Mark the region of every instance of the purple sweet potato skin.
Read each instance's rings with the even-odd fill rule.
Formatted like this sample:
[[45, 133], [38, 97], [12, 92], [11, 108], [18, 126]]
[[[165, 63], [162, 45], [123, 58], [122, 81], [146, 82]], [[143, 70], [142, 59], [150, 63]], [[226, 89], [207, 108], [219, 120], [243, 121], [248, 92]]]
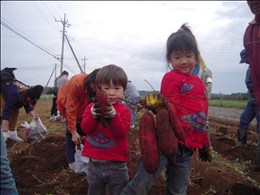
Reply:
[[108, 123], [108, 122], [103, 116], [104, 112], [108, 102], [108, 97], [106, 92], [101, 90], [97, 91], [95, 98], [95, 101], [98, 102], [99, 102], [101, 109], [102, 117], [101, 115], [100, 121], [103, 127], [107, 127]]
[[160, 163], [160, 157], [159, 152], [156, 135], [156, 131], [153, 116], [149, 113], [144, 113], [140, 121], [139, 138], [139, 142], [142, 156], [142, 160], [144, 168], [148, 173], [153, 174], [156, 172], [159, 167]]
[[158, 142], [159, 148], [164, 155], [167, 156], [173, 156], [178, 150], [178, 144], [175, 133], [174, 133], [170, 124], [168, 111], [165, 109], [160, 109], [157, 114], [156, 118], [157, 126], [157, 130]]
[[178, 139], [179, 140], [183, 143], [185, 143], [185, 134], [183, 129], [178, 118], [177, 118], [175, 110], [172, 107], [174, 106], [170, 104], [167, 104], [167, 108], [166, 106], [169, 116], [170, 124], [175, 134]]

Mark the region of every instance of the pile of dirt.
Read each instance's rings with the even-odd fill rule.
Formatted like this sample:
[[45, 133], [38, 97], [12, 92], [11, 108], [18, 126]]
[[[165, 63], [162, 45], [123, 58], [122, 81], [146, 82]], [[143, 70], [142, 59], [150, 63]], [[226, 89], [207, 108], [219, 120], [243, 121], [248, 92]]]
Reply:
[[[20, 195], [43, 194], [71, 194], [76, 195], [87, 194], [88, 185], [86, 176], [80, 176], [72, 172], [69, 168], [65, 160], [65, 123], [58, 121], [53, 122], [49, 120], [51, 101], [44, 100], [37, 103], [36, 113], [40, 115], [43, 123], [48, 129], [48, 135], [46, 139], [40, 142], [28, 143], [25, 136], [25, 130], [21, 127], [18, 128], [19, 135], [25, 139], [24, 143], [15, 143], [8, 139], [7, 146], [10, 163], [17, 186]], [[254, 163], [256, 156], [256, 149], [257, 135], [254, 131], [250, 131], [248, 136], [249, 142], [248, 147], [243, 149], [232, 148], [236, 142], [236, 129], [237, 123], [230, 124], [227, 119], [218, 119], [210, 118], [211, 134], [211, 139], [213, 150], [213, 159], [211, 163], [207, 162], [201, 162], [198, 158], [197, 154], [194, 154], [193, 164], [191, 168], [188, 194], [196, 195], [203, 194], [227, 194], [231, 195], [244, 194], [248, 194], [253, 195], [260, 194], [260, 174], [250, 168]], [[132, 178], [136, 172], [136, 166], [140, 153], [138, 142], [138, 131], [135, 129], [131, 129], [128, 135], [130, 144], [130, 155], [128, 164], [130, 178]], [[165, 174], [162, 174], [156, 184], [149, 193], [151, 195], [165, 194]], [[23, 123], [26, 119], [29, 123], [30, 120], [25, 113], [21, 109], [18, 124]]]

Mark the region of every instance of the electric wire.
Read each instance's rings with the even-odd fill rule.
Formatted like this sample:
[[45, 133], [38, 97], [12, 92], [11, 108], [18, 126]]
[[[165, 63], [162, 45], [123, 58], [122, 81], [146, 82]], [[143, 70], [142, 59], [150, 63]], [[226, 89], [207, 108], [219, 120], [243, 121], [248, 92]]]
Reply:
[[59, 60], [59, 58], [53, 54], [52, 54], [48, 51], [42, 47], [38, 44], [34, 42], [25, 36], [18, 32], [7, 24], [1, 19], [1, 25], [2, 25], [19, 36], [29, 42], [33, 45], [35, 46], [46, 53], [52, 56], [56, 59]]

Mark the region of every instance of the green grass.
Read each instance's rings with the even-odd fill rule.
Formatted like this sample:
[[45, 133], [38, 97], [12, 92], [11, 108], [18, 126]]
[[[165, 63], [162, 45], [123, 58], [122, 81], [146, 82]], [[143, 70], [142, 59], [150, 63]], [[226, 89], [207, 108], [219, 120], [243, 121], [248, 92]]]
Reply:
[[[210, 107], [211, 106], [220, 107], [233, 108], [244, 109], [247, 103], [247, 100], [235, 100], [219, 99], [213, 99], [209, 100], [209, 102]], [[42, 95], [40, 99], [42, 101], [48, 101], [52, 99], [51, 95]]]
[[50, 95], [43, 94], [45, 95], [41, 95], [40, 100], [41, 101], [48, 101], [52, 99], [52, 96]]
[[212, 99], [210, 100], [209, 101], [209, 105], [212, 106], [220, 107], [233, 108], [244, 109], [247, 103], [247, 100], [234, 100], [218, 99]]

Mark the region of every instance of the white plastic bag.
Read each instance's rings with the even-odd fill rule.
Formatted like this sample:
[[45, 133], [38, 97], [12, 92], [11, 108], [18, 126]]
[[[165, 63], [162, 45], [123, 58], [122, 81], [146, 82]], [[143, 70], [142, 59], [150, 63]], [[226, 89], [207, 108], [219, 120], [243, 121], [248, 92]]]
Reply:
[[46, 138], [47, 134], [47, 129], [45, 125], [44, 126], [40, 118], [39, 117], [35, 120], [33, 119], [29, 125], [26, 120], [23, 124], [20, 125], [26, 129], [25, 135], [26, 134], [28, 142], [38, 141], [39, 142]]
[[80, 147], [76, 146], [75, 149], [76, 150], [75, 154], [74, 158], [75, 156], [75, 170], [74, 168], [75, 173], [76, 173], [80, 175], [87, 175], [87, 165], [89, 161], [89, 158], [81, 155], [82, 153], [82, 152], [84, 145], [82, 144], [80, 144]]

